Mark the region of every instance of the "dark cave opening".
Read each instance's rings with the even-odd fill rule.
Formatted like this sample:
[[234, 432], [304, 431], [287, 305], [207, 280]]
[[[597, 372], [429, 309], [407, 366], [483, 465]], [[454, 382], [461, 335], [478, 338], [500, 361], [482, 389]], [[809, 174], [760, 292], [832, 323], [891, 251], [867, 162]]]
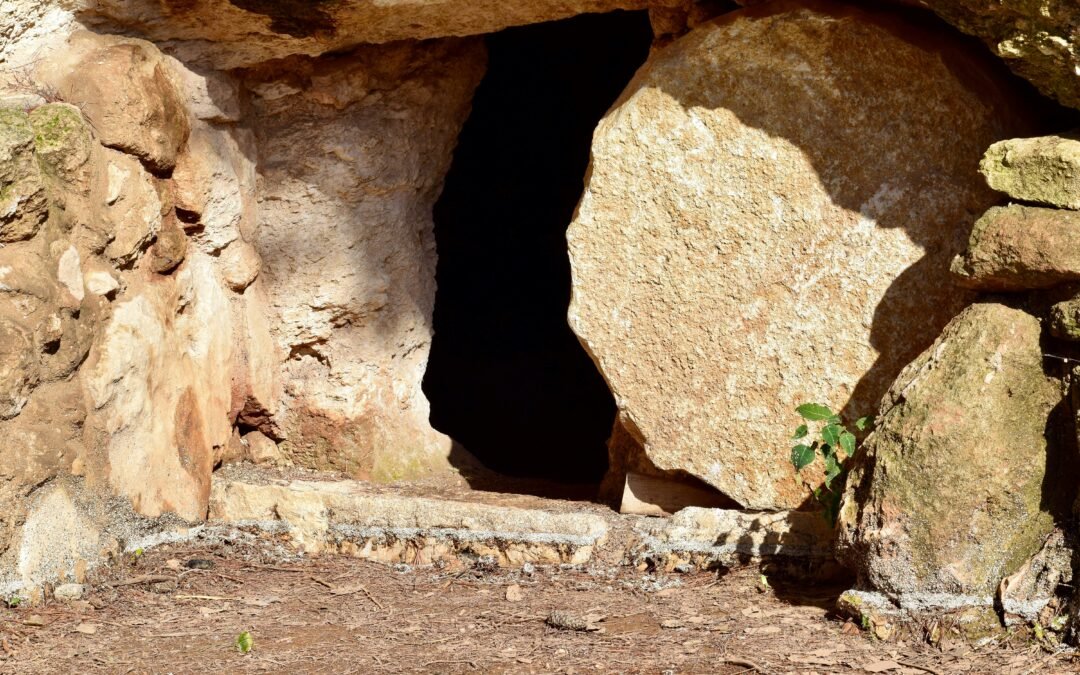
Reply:
[[433, 344], [423, 389], [431, 403], [431, 424], [467, 449], [489, 468], [507, 475], [578, 484], [599, 482], [607, 467], [606, 443], [616, 410], [604, 380], [566, 323], [570, 294], [570, 271], [565, 234], [582, 191], [593, 130], [648, 55], [652, 34], [646, 12], [614, 12], [510, 29], [488, 36], [489, 68], [475, 95], [472, 113], [463, 130], [443, 192], [434, 213], [438, 260]]

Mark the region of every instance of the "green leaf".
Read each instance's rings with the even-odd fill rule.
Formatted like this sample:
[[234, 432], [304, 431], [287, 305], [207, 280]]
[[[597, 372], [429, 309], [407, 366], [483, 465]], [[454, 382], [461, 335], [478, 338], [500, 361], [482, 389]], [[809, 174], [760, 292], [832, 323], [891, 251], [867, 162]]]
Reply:
[[808, 435], [808, 425], [804, 424], [798, 427], [795, 431], [792, 437], [793, 441], [794, 440], [802, 439]]
[[865, 416], [858, 419], [855, 423], [855, 427], [860, 431], [864, 431], [873, 426], [874, 422], [873, 416]]
[[825, 487], [830, 490], [832, 482], [837, 476], [839, 476], [842, 470], [837, 460], [835, 453], [825, 456]]
[[839, 440], [839, 446], [843, 449], [846, 456], [850, 458], [854, 455], [856, 444], [856, 437], [851, 432], [844, 430], [841, 434]]
[[827, 424], [833, 425], [837, 425], [841, 424], [841, 417], [838, 415], [834, 415], [827, 419]]
[[243, 654], [247, 654], [252, 650], [254, 643], [252, 634], [248, 631], [244, 631], [238, 635], [234, 642], [234, 645], [239, 652]]
[[834, 447], [839, 445], [841, 434], [843, 430], [841, 426], [837, 424], [829, 424], [821, 429], [821, 435], [824, 442]]
[[834, 413], [826, 406], [815, 403], [807, 403], [797, 407], [796, 411], [800, 416], [809, 421], [823, 421], [834, 417]]
[[797, 471], [812, 463], [815, 457], [815, 453], [813, 448], [804, 444], [800, 444], [793, 447], [791, 453], [791, 461]]

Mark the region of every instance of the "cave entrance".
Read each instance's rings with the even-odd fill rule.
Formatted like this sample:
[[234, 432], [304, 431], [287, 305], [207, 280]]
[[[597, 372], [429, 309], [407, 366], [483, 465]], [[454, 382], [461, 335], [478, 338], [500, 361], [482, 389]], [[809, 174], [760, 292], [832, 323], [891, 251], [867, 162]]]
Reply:
[[434, 216], [438, 259], [433, 345], [423, 387], [431, 405], [431, 424], [467, 449], [488, 468], [508, 476], [579, 485], [599, 483], [607, 467], [606, 444], [616, 409], [606, 384], [566, 322], [571, 285], [565, 232], [582, 192], [593, 130], [648, 55], [652, 34], [646, 12], [614, 12], [510, 29], [488, 36], [489, 68], [475, 95], [472, 113], [464, 128]]

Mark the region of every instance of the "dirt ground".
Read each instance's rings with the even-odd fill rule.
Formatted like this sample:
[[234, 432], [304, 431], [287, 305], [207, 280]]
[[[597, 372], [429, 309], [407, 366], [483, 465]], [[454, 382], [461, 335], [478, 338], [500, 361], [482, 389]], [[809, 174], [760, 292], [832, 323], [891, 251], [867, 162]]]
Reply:
[[[84, 600], [0, 609], [0, 672], [7, 673], [497, 673], [789, 673], [986, 673], [1024, 675], [1080, 671], [1080, 657], [1039, 648], [1024, 629], [977, 649], [956, 636], [934, 648], [916, 637], [881, 643], [830, 611], [841, 588], [812, 589], [773, 581], [766, 589], [757, 570], [663, 575], [622, 567], [539, 567], [512, 571], [496, 569], [483, 559], [427, 568], [396, 567], [336, 556], [303, 559], [265, 536], [239, 540], [164, 546], [125, 558], [96, 572]], [[254, 643], [249, 653], [240, 653], [234, 642], [246, 630]]]

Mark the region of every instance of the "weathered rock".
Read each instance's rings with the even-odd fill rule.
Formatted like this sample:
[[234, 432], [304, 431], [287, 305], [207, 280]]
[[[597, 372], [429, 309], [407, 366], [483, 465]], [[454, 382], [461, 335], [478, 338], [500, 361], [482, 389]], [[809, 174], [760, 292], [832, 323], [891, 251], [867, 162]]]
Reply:
[[275, 442], [259, 431], [252, 431], [243, 436], [242, 440], [246, 448], [246, 456], [253, 464], [260, 465], [278, 467], [290, 466], [290, 462], [280, 450]]
[[26, 405], [30, 393], [39, 382], [37, 355], [31, 332], [13, 321], [0, 316], [0, 420], [9, 419], [19, 414]]
[[241, 293], [253, 283], [261, 270], [262, 263], [257, 252], [253, 246], [241, 240], [235, 240], [223, 251], [220, 257], [223, 277], [226, 283], [233, 291]]
[[1012, 204], [1006, 207], [992, 207], [974, 224], [967, 250], [952, 261], [951, 270], [957, 282], [965, 287], [995, 291], [1010, 291], [1045, 288], [1080, 279], [1080, 213], [1075, 212]]
[[1053, 528], [1056, 500], [1068, 511], [1071, 489], [1056, 485], [1056, 474], [1067, 473], [1063, 430], [1055, 427], [1063, 395], [1061, 382], [1045, 374], [1038, 319], [1020, 310], [991, 302], [971, 305], [947, 326], [940, 339], [902, 372], [883, 401], [877, 428], [864, 444], [864, 454], [850, 474], [840, 516], [840, 556], [858, 571], [862, 587], [893, 594], [944, 593], [978, 597], [993, 596], [1003, 578], [1017, 571], [1041, 546]]
[[1080, 342], [1080, 296], [1072, 299], [1057, 303], [1051, 307], [1049, 326], [1052, 334], [1056, 337]]
[[232, 366], [232, 402], [229, 418], [255, 428], [276, 439], [283, 437], [276, 419], [282, 395], [279, 376], [282, 361], [288, 356], [280, 351], [271, 333], [270, 323], [273, 314], [263, 282], [256, 282], [247, 288], [242, 296], [233, 296], [229, 305], [235, 327]]
[[[282, 359], [279, 380], [286, 383], [276, 421], [285, 440], [280, 447], [296, 464], [312, 468], [343, 470], [356, 477], [401, 478], [449, 468], [450, 439], [432, 429], [421, 384], [431, 341], [435, 262], [432, 209], [485, 62], [482, 44], [472, 41], [446, 40], [365, 47], [348, 57], [326, 62], [297, 61], [296, 72], [253, 73], [247, 88], [265, 93], [252, 99], [260, 161], [259, 228], [247, 239], [258, 250], [263, 266], [258, 282], [265, 286], [272, 310], [270, 325]], [[311, 82], [305, 90], [276, 85], [298, 81]]]
[[169, 218], [165, 222], [157, 236], [157, 240], [152, 249], [153, 257], [151, 268], [159, 274], [167, 274], [176, 269], [183, 261], [187, 253], [188, 241], [186, 234], [179, 226], [174, 218]]
[[919, 4], [931, 9], [951, 24], [963, 31], [981, 38], [993, 52], [1004, 59], [1014, 71], [1032, 82], [1044, 93], [1072, 107], [1080, 106], [1080, 5], [1070, 0], [1047, 0], [1036, 2], [1025, 0], [919, 0]]
[[47, 204], [40, 174], [34, 155], [34, 133], [26, 113], [17, 110], [5, 109], [0, 111], [0, 243], [19, 241], [33, 237], [47, 216]]
[[54, 590], [53, 594], [55, 599], [64, 602], [73, 602], [81, 599], [87, 590], [83, 584], [71, 583], [58, 585]]
[[237, 142], [230, 131], [217, 129], [201, 123], [194, 127], [186, 149], [179, 157], [173, 176], [176, 208], [190, 213], [202, 228], [196, 237], [208, 252], [218, 251], [239, 237], [241, 221], [244, 214], [245, 202], [244, 195], [245, 191], [254, 196], [253, 180], [242, 181], [244, 158]]
[[239, 81], [232, 74], [207, 69], [193, 70], [173, 57], [167, 56], [165, 58], [178, 90], [192, 115], [197, 119], [213, 122], [236, 122], [241, 119], [240, 94]]
[[1080, 209], [1080, 139], [1070, 136], [1046, 136], [1044, 137], [1011, 139], [997, 142], [989, 148], [980, 164], [980, 170], [992, 188], [1004, 192], [1014, 199], [1072, 209]]
[[683, 0], [536, 0], [511, 4], [500, 0], [429, 0], [419, 3], [409, 0], [393, 0], [371, 3], [284, 0], [278, 3], [255, 0], [197, 0], [193, 2], [161, 4], [132, 0], [99, 0], [84, 4], [80, 17], [91, 24], [141, 34], [155, 41], [170, 41], [172, 50], [183, 60], [206, 62], [220, 71], [251, 65], [294, 54], [316, 55], [362, 44], [490, 33], [510, 26], [556, 20], [580, 14], [625, 9], [643, 9], [648, 5], [683, 4]]
[[627, 427], [658, 469], [691, 472], [747, 507], [775, 509], [799, 506], [809, 495], [791, 468], [786, 440], [796, 420], [792, 408], [811, 400], [829, 404], [853, 418], [870, 412], [892, 379], [972, 297], [952, 285], [946, 269], [972, 219], [996, 200], [972, 169], [988, 144], [1011, 132], [1003, 99], [977, 92], [955, 73], [980, 71], [965, 53], [929, 50], [907, 39], [919, 31], [887, 16], [869, 16], [853, 9], [773, 11], [767, 8], [737, 12], [700, 27], [651, 57], [595, 132], [588, 184], [568, 236], [574, 288], [569, 321], [607, 379]]
[[603, 517], [589, 512], [560, 512], [382, 493], [359, 481], [247, 480], [226, 475], [215, 478], [209, 516], [228, 522], [284, 522], [294, 542], [308, 553], [336, 548], [344, 553], [391, 562], [429, 564], [463, 550], [478, 555], [492, 555], [500, 565], [519, 566], [526, 562], [583, 563], [589, 560], [595, 547], [604, 544], [609, 528]]
[[92, 407], [86, 423], [85, 443], [93, 452], [84, 470], [94, 486], [104, 484], [130, 499], [136, 512], [153, 517], [169, 510], [189, 519], [205, 518], [216, 447], [223, 447], [230, 437], [232, 325], [226, 291], [219, 286], [207, 255], [193, 253], [179, 272], [164, 283], [147, 285], [114, 305], [112, 315], [82, 370], [85, 393]]
[[108, 163], [104, 178], [108, 181], [105, 215], [112, 239], [104, 251], [109, 258], [123, 264], [130, 264], [140, 256], [160, 230], [162, 221], [161, 213], [162, 205], [152, 177], [139, 162], [129, 155], [113, 151], [105, 151]]
[[80, 32], [70, 36], [67, 54], [48, 65], [52, 72], [44, 77], [55, 81], [65, 100], [76, 102], [91, 121], [102, 143], [139, 157], [152, 171], [164, 171], [172, 168], [189, 132], [189, 125], [184, 105], [171, 79], [161, 53], [152, 45], [142, 41]]
[[88, 169], [94, 144], [90, 128], [78, 107], [69, 104], [53, 103], [35, 108], [28, 116], [34, 132], [34, 139], [37, 155], [48, 176], [60, 182], [58, 189], [84, 193], [89, 192], [91, 179]]

